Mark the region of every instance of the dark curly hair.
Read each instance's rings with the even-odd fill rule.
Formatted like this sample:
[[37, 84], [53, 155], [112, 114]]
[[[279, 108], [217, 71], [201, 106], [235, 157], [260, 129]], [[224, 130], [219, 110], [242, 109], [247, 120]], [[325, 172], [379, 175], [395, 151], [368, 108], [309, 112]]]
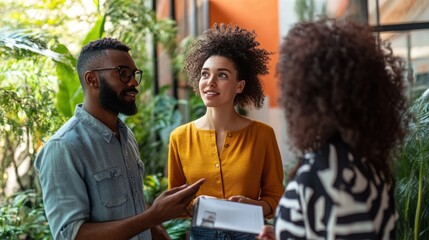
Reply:
[[91, 42], [83, 47], [77, 61], [77, 70], [82, 87], [85, 87], [84, 80], [84, 76], [85, 72], [95, 68], [99, 68], [100, 64], [105, 56], [105, 51], [110, 49], [123, 51], [127, 52], [131, 49], [120, 41], [114, 38], [105, 37]]
[[301, 153], [313, 150], [333, 137], [340, 137], [350, 148], [353, 153], [366, 158], [373, 165], [377, 172], [383, 174], [388, 180], [392, 175], [392, 155], [393, 151], [403, 139], [406, 131], [407, 116], [406, 118], [407, 99], [405, 95], [405, 71], [404, 62], [399, 58], [393, 55], [390, 45], [386, 42], [381, 44], [373, 34], [369, 26], [350, 22], [344, 20], [322, 19], [315, 22], [305, 22], [294, 25], [281, 44], [277, 69], [282, 93], [280, 99], [280, 104], [284, 107], [287, 125], [287, 129], [292, 146]]
[[210, 57], [216, 55], [225, 57], [232, 61], [238, 73], [238, 80], [245, 80], [246, 84], [243, 92], [237, 95], [235, 99], [235, 104], [242, 106], [253, 104], [256, 109], [261, 108], [264, 100], [264, 95], [259, 75], [268, 74], [268, 66], [269, 56], [271, 53], [259, 47], [260, 43], [256, 40], [256, 36], [255, 32], [250, 32], [237, 26], [221, 24], [214, 24], [213, 28], [204, 32], [204, 34], [195, 39], [185, 51], [184, 70], [188, 78], [188, 83], [198, 95], [198, 85], [200, 78], [201, 70], [206, 60]]

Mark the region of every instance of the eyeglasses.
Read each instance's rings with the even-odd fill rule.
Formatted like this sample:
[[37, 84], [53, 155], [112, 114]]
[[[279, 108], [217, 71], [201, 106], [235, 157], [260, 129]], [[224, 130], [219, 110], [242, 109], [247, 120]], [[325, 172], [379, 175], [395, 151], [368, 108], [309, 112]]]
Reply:
[[117, 66], [119, 67], [100, 68], [94, 69], [90, 71], [96, 71], [113, 70], [117, 70], [120, 78], [120, 81], [124, 83], [127, 83], [131, 81], [131, 77], [133, 76], [138, 83], [139, 84], [141, 83], [143, 72], [142, 70], [136, 70], [132, 71], [130, 68], [122, 66]]

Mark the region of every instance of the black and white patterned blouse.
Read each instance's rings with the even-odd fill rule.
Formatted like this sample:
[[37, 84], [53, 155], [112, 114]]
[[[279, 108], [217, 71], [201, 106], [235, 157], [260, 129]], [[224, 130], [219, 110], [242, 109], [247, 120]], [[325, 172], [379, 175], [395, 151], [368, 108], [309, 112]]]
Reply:
[[302, 166], [298, 170], [294, 179], [289, 182], [276, 210], [275, 231], [276, 239], [395, 239], [395, 226], [397, 215], [394, 203], [394, 187], [384, 182], [375, 172], [374, 168], [361, 159], [355, 159], [342, 141], [336, 140], [324, 145], [316, 153], [305, 155]]

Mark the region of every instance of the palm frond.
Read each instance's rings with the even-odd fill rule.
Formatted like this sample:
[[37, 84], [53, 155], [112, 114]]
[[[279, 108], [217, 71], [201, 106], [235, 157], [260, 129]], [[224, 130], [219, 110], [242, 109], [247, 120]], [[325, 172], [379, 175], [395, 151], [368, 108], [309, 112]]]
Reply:
[[47, 48], [47, 44], [42, 40], [41, 36], [28, 30], [22, 29], [11, 29], [6, 27], [4, 28], [0, 28], [0, 54], [12, 57], [19, 58], [23, 58], [32, 56], [37, 55], [41, 55], [52, 59], [60, 62], [64, 60], [63, 56], [60, 54], [50, 50]]
[[397, 234], [400, 239], [427, 239], [429, 235], [429, 179], [425, 176], [429, 171], [429, 95], [423, 94], [421, 97], [415, 100], [409, 110], [413, 117], [408, 129], [409, 131], [396, 162], [395, 168], [396, 182], [396, 201], [399, 214], [399, 221], [397, 227]]

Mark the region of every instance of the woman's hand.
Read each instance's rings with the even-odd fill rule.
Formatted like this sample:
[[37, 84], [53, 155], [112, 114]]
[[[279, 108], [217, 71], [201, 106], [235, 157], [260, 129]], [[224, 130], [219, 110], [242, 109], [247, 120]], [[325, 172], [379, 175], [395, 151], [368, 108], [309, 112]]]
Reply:
[[[228, 199], [229, 201], [242, 203], [253, 204], [254, 204], [255, 206], [255, 202], [259, 202], [257, 201], [244, 196], [239, 195], [237, 196], [233, 196]], [[258, 204], [256, 204], [256, 205], [260, 205]]]
[[262, 240], [275, 240], [275, 234], [273, 226], [269, 225], [265, 225], [260, 233], [257, 238], [257, 239]]
[[208, 198], [217, 199], [217, 198], [212, 196], [206, 195], [201, 195], [197, 197], [193, 200], [192, 206], [193, 205], [194, 205], [198, 202], [199, 198]]
[[272, 211], [271, 207], [266, 201], [262, 200], [255, 200], [244, 196], [238, 195], [237, 196], [233, 196], [228, 199], [230, 201], [236, 202], [249, 204], [261, 206], [263, 210], [263, 215], [266, 216], [272, 213]]
[[193, 212], [194, 207], [198, 202], [199, 198], [209, 198], [216, 199], [218, 198], [206, 195], [201, 195], [197, 197], [191, 202], [193, 203], [188, 204], [187, 208], [186, 206], [186, 211], [188, 215], [188, 216], [192, 217], [194, 210]]

